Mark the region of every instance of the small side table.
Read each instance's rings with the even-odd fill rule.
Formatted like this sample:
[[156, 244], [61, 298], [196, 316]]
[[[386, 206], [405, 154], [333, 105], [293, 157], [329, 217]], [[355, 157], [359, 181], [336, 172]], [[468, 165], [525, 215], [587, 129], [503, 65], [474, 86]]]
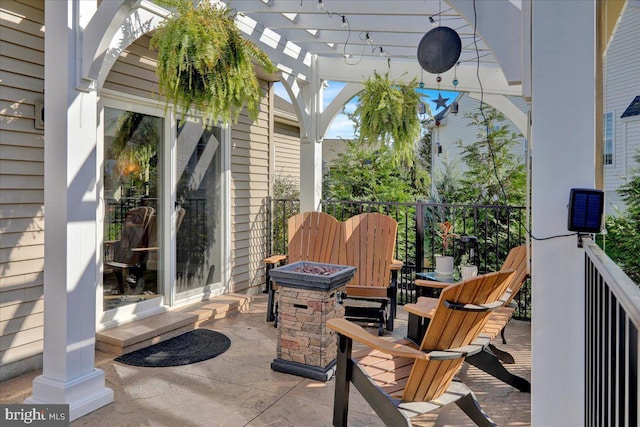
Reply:
[[[446, 277], [440, 276], [433, 272], [416, 273], [416, 288], [422, 291], [417, 292], [418, 296], [428, 296], [423, 294], [423, 290], [429, 290], [429, 297], [438, 298], [441, 290], [449, 285], [459, 282], [452, 276]], [[407, 310], [408, 314], [407, 333], [407, 338], [419, 345], [428, 327], [429, 319]]]

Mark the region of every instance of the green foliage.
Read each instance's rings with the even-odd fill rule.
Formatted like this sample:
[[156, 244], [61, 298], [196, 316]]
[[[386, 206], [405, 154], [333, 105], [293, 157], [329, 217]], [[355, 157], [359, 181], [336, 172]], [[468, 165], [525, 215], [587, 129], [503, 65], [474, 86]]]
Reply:
[[274, 201], [271, 206], [272, 212], [271, 219], [272, 217], [271, 231], [272, 229], [271, 250], [272, 254], [287, 254], [288, 231], [287, 222], [289, 218], [300, 212], [299, 201], [300, 194], [299, 183], [290, 176], [284, 175], [276, 175], [274, 179], [273, 190], [273, 199], [284, 199]]
[[468, 113], [464, 116], [472, 120], [471, 125], [479, 127], [478, 139], [473, 144], [465, 145], [460, 141], [456, 142], [461, 149], [462, 159], [466, 164], [468, 168], [461, 181], [459, 200], [467, 203], [489, 205], [497, 204], [512, 205], [523, 205], [525, 201], [526, 179], [526, 172], [524, 164], [512, 151], [518, 142], [517, 138], [522, 135], [510, 130], [508, 124], [501, 124], [505, 119], [502, 113], [493, 108], [484, 107], [484, 118], [480, 112]]
[[[607, 236], [598, 239], [600, 245], [604, 247], [606, 253], [634, 282], [640, 286], [640, 245], [640, 166], [632, 169], [632, 174], [624, 185], [619, 188], [618, 192], [627, 206], [624, 211], [617, 211], [615, 215], [607, 216], [606, 221]], [[635, 161], [640, 165], [640, 150], [634, 156]]]
[[158, 50], [158, 63], [156, 71], [159, 81], [159, 91], [167, 98], [167, 104], [172, 103], [178, 111], [187, 112], [192, 107], [204, 114], [205, 125], [211, 125], [219, 119], [224, 123], [235, 123], [245, 103], [250, 117], [254, 121], [258, 114], [260, 101], [263, 96], [254, 71], [252, 60], [256, 60], [268, 72], [274, 72], [275, 68], [267, 56], [253, 43], [243, 38], [235, 24], [234, 16], [229, 9], [220, 9], [209, 2], [200, 2], [197, 8], [192, 0], [169, 0], [164, 3], [176, 8], [177, 14], [167, 20], [155, 33], [151, 41], [151, 48]]
[[398, 165], [393, 154], [385, 145], [377, 149], [362, 145], [357, 141], [345, 141], [346, 149], [332, 164], [324, 179], [325, 184], [324, 195], [325, 199], [365, 201], [402, 202], [411, 202], [416, 200], [425, 193], [428, 182], [428, 176], [413, 164]]
[[287, 175], [276, 175], [274, 179], [273, 190], [273, 197], [279, 199], [296, 199], [300, 197], [299, 185], [298, 181]]
[[460, 196], [464, 192], [460, 189], [462, 176], [459, 167], [458, 162], [449, 158], [448, 153], [443, 153], [442, 168], [437, 170], [435, 175], [436, 187], [436, 194], [431, 196], [431, 200], [438, 203], [464, 203]]
[[415, 156], [414, 147], [420, 136], [421, 129], [418, 114], [418, 106], [420, 102], [420, 96], [415, 89], [417, 81], [416, 79], [406, 85], [391, 79], [388, 72], [384, 75], [374, 72], [373, 76], [364, 82], [364, 90], [359, 96], [359, 102], [354, 112], [356, 119], [355, 131], [361, 142], [372, 144], [380, 142], [384, 144], [392, 144], [396, 160], [412, 163]]

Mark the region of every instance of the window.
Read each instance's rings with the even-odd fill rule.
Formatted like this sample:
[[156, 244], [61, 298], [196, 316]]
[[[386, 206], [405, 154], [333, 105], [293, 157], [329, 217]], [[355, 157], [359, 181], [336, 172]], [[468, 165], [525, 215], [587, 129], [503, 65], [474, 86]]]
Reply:
[[604, 114], [604, 121], [603, 125], [604, 129], [604, 155], [603, 159], [604, 165], [613, 165], [614, 134], [614, 123], [613, 112], [608, 112]]

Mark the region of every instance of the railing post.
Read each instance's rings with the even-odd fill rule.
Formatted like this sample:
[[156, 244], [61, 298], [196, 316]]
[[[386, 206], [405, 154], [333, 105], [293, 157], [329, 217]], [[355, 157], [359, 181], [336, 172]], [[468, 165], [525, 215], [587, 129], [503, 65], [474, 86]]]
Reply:
[[423, 202], [419, 200], [416, 203], [415, 215], [416, 229], [415, 245], [416, 255], [416, 272], [420, 272], [423, 271], [424, 265], [424, 221]]

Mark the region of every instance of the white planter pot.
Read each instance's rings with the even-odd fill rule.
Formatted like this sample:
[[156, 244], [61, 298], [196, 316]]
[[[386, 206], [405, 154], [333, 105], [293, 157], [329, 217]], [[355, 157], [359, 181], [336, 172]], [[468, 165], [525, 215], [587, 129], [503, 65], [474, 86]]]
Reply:
[[478, 273], [478, 267], [476, 266], [462, 266], [460, 267], [462, 280], [466, 280], [473, 277], [476, 277]]
[[444, 276], [449, 276], [453, 273], [454, 265], [454, 259], [452, 256], [448, 256], [436, 255], [435, 258], [435, 271], [437, 275]]

